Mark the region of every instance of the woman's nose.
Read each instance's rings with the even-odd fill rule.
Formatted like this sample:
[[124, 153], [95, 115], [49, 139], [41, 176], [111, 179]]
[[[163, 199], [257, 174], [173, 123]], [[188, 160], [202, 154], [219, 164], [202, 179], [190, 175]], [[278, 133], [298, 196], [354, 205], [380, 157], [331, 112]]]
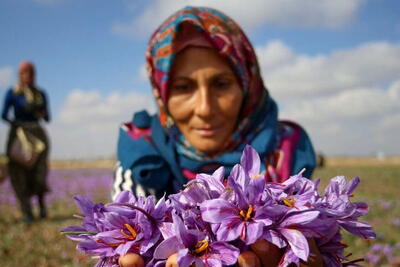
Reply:
[[214, 103], [212, 93], [208, 87], [207, 86], [203, 86], [197, 89], [196, 96], [195, 107], [194, 107], [196, 115], [200, 116], [201, 117], [208, 117], [212, 115], [214, 107]]

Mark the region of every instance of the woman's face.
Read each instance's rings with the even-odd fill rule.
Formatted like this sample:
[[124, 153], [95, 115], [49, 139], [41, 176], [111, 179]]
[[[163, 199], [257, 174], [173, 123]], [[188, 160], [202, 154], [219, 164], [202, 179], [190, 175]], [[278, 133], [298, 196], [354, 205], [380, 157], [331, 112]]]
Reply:
[[221, 151], [235, 129], [243, 99], [243, 93], [238, 80], [230, 66], [217, 52], [209, 48], [193, 47], [189, 47], [178, 53], [175, 59], [172, 70], [171, 81], [169, 87], [169, 96], [167, 106], [169, 112], [180, 131], [191, 144], [200, 151], [212, 156]]
[[33, 71], [28, 69], [23, 69], [25, 70], [21, 70], [19, 74], [20, 76], [20, 80], [23, 85], [33, 86], [33, 81], [34, 75]]

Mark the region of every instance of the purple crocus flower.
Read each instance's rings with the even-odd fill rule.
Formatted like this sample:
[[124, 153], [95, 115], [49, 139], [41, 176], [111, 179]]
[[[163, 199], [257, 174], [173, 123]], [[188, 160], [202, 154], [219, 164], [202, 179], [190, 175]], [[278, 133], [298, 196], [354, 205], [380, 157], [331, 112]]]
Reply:
[[166, 259], [173, 254], [177, 252], [179, 266], [188, 267], [193, 264], [200, 267], [204, 266], [217, 267], [224, 265], [231, 265], [236, 262], [240, 252], [237, 248], [224, 242], [216, 241], [213, 242], [206, 233], [195, 229], [188, 229], [184, 224], [181, 218], [173, 212], [173, 221], [175, 233], [171, 237], [166, 239], [159, 244], [154, 253], [154, 259]]
[[154, 197], [145, 198], [141, 197], [137, 199], [133, 196], [131, 192], [123, 191], [117, 197], [114, 203], [106, 205], [100, 205], [101, 213], [96, 212], [95, 205], [83, 198], [77, 198], [78, 202], [82, 210], [85, 215], [82, 227], [68, 227], [61, 232], [79, 232], [70, 234], [69, 237], [74, 240], [80, 241], [78, 248], [86, 253], [90, 254], [99, 255], [101, 264], [114, 264], [117, 260], [119, 256], [122, 256], [129, 252], [134, 252], [146, 257], [151, 258], [152, 254], [151, 248], [159, 241], [161, 234], [157, 226], [163, 218], [164, 213], [169, 209], [163, 198], [156, 205]]
[[[225, 191], [224, 176], [224, 167], [219, 167], [212, 175], [204, 174], [199, 174], [197, 175], [195, 180], [199, 182], [203, 182], [207, 186], [209, 198], [212, 199], [220, 197], [223, 192]], [[189, 185], [195, 181], [191, 181], [187, 184]]]
[[392, 223], [392, 225], [396, 226], [400, 226], [400, 218], [394, 218], [391, 223]]
[[[221, 197], [217, 199], [207, 200], [200, 205], [203, 220], [211, 223], [219, 241], [232, 241], [238, 238], [242, 240], [247, 244], [251, 244], [255, 242], [262, 236], [264, 227], [270, 225], [272, 222], [268, 217], [269, 208], [272, 202], [271, 197], [266, 189], [266, 184], [263, 175], [259, 173], [261, 161], [256, 151], [249, 146], [246, 146], [242, 155], [240, 164], [234, 166], [229, 177], [224, 191], [229, 192], [234, 194], [229, 197]], [[220, 196], [226, 196], [225, 192]]]
[[281, 248], [288, 244], [289, 248], [293, 253], [297, 257], [303, 260], [303, 261], [307, 261], [309, 254], [309, 249], [308, 242], [304, 233], [308, 229], [312, 228], [312, 224], [314, 220], [319, 216], [319, 212], [314, 210], [302, 210], [300, 211], [292, 211], [283, 215], [280, 219], [276, 219], [276, 223], [275, 223], [266, 229], [263, 237], [270, 242]]
[[319, 198], [317, 188], [317, 184], [310, 180], [302, 176], [302, 173], [292, 176], [287, 180], [278, 185], [271, 185], [271, 190], [274, 194], [274, 198], [280, 201], [282, 204], [294, 209], [298, 210], [311, 208], [313, 203]]
[[326, 188], [324, 196], [313, 205], [315, 207], [328, 217], [335, 219], [339, 225], [352, 234], [357, 235], [366, 239], [372, 239], [377, 238], [372, 228], [369, 224], [358, 221], [358, 217], [362, 216], [368, 212], [368, 205], [363, 202], [351, 202], [350, 198], [361, 180], [357, 177], [355, 177], [346, 184], [345, 176], [338, 176], [331, 180]]
[[231, 175], [228, 179], [228, 183], [233, 189], [235, 193], [235, 198], [232, 202], [222, 198], [204, 201], [200, 206], [202, 217], [204, 221], [209, 222], [218, 226], [216, 231], [217, 239], [223, 241], [231, 241], [239, 238], [247, 244], [251, 244], [257, 241], [262, 236], [264, 226], [269, 226], [272, 222], [268, 217], [268, 207], [262, 200], [262, 194], [264, 191], [265, 183], [262, 178], [254, 178], [248, 180], [248, 176], [240, 165], [235, 165], [232, 171]]
[[[87, 198], [80, 196], [76, 196], [75, 199], [80, 209], [84, 216], [76, 216], [82, 219], [82, 226], [70, 226], [65, 228], [60, 231], [68, 235], [66, 236], [72, 240], [80, 242], [76, 248], [85, 252], [85, 253], [99, 255], [106, 257], [113, 257], [114, 255], [113, 248], [104, 244], [96, 242], [92, 237], [98, 233], [107, 230], [101, 222], [102, 218], [104, 218], [105, 209], [104, 204], [100, 203], [95, 204]], [[108, 262], [112, 262], [112, 260], [108, 259]]]

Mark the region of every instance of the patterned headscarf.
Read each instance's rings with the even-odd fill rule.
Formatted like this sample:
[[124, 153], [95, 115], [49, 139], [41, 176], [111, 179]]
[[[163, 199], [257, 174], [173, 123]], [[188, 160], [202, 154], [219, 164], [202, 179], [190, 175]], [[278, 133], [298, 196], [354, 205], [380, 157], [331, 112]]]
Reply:
[[[153, 93], [159, 108], [159, 118], [162, 125], [170, 135], [178, 131], [167, 109], [168, 89], [173, 62], [176, 55], [184, 46], [179, 44], [185, 24], [191, 24], [196, 33], [191, 32], [189, 38], [197, 39], [201, 46], [208, 46], [213, 48], [224, 57], [233, 69], [241, 84], [241, 88], [244, 92], [244, 102], [239, 116], [238, 127], [225, 147], [229, 150], [248, 139], [250, 134], [255, 134], [260, 127], [254, 123], [269, 100], [268, 93], [263, 84], [255, 52], [250, 42], [240, 27], [230, 18], [224, 14], [214, 9], [202, 7], [192, 7], [188, 6], [180, 10], [167, 19], [155, 32], [150, 39], [146, 55], [147, 69], [153, 88]], [[188, 147], [201, 159], [204, 155], [192, 148]]]

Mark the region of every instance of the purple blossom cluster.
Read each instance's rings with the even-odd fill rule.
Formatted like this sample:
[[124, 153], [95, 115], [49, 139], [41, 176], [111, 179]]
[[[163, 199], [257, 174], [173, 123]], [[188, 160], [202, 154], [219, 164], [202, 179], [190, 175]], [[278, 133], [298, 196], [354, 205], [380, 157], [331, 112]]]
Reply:
[[[92, 199], [103, 199], [109, 196], [113, 178], [113, 174], [112, 169], [100, 168], [95, 169], [50, 169], [48, 177], [48, 184], [51, 191], [46, 196], [46, 203], [50, 205], [57, 203], [69, 201], [74, 195], [79, 194], [84, 195]], [[0, 186], [0, 208], [3, 206], [17, 206], [17, 201], [9, 178]], [[34, 197], [33, 201], [37, 201]]]
[[393, 245], [387, 244], [382, 244], [378, 243], [373, 245], [370, 249], [364, 256], [366, 260], [369, 264], [372, 267], [376, 267], [381, 266], [387, 263], [393, 264], [393, 266], [398, 266], [394, 264], [400, 264], [400, 259], [397, 254], [396, 256], [396, 252], [400, 251], [400, 243], [397, 243]]
[[164, 266], [169, 256], [176, 253], [179, 266], [223, 266], [235, 264], [241, 252], [248, 250], [253, 243], [260, 239], [266, 240], [280, 248], [283, 254], [278, 267], [297, 266], [315, 256], [310, 250], [308, 239], [314, 239], [322, 256], [325, 266], [356, 266], [345, 257], [344, 252], [346, 245], [341, 242], [341, 228], [364, 239], [376, 238], [371, 226], [358, 220], [360, 216], [365, 215], [368, 211], [368, 204], [361, 202], [351, 202], [350, 198], [361, 180], [357, 177], [346, 183], [345, 177], [336, 177], [331, 180], [321, 195], [318, 191], [319, 180], [313, 182], [299, 174], [291, 177], [283, 183], [267, 183], [260, 171], [260, 157], [253, 148], [247, 146], [243, 152], [240, 164], [235, 165], [228, 177], [224, 177], [224, 168], [220, 167], [212, 175], [198, 174], [196, 178], [187, 183], [181, 192], [162, 199], [157, 202], [153, 196], [137, 198], [127, 191], [120, 193], [114, 203], [104, 204], [95, 204], [83, 196], [75, 198], [83, 214], [83, 226], [71, 226], [62, 230], [69, 238], [80, 242], [77, 248], [88, 254], [98, 255], [99, 260], [96, 266], [118, 266], [118, 258], [129, 252], [140, 254], [144, 259], [147, 266]]

